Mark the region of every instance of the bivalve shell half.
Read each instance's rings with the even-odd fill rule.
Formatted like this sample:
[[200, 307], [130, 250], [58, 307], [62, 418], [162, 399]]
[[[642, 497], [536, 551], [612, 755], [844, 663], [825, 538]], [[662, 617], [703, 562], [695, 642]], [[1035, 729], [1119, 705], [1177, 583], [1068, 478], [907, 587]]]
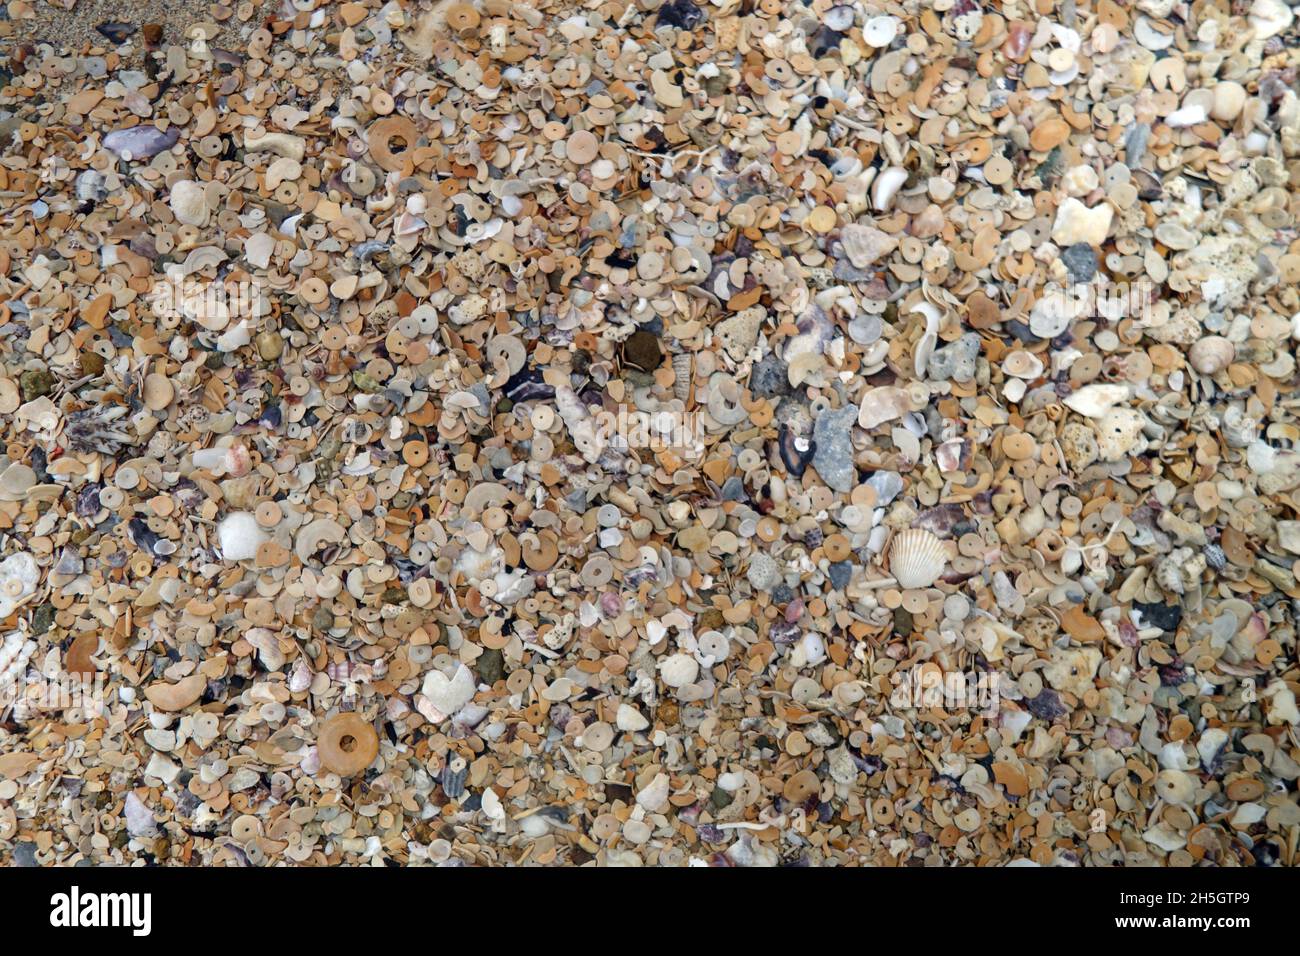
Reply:
[[926, 588], [932, 586], [941, 576], [946, 565], [947, 553], [940, 539], [930, 532], [920, 529], [907, 529], [897, 533], [893, 539], [890, 551], [890, 571], [900, 587], [906, 589]]
[[1002, 364], [1002, 368], [1005, 374], [1009, 376], [1030, 380], [1036, 379], [1042, 375], [1044, 368], [1043, 362], [1034, 354], [1024, 350], [1013, 350], [1004, 357]]

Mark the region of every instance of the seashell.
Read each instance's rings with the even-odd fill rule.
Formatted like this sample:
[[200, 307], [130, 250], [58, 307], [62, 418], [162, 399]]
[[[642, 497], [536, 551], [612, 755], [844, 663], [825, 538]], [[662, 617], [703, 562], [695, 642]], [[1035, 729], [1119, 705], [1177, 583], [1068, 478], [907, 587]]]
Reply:
[[256, 518], [249, 512], [231, 512], [217, 526], [218, 545], [222, 558], [227, 561], [240, 561], [254, 558], [260, 545], [267, 540], [267, 535], [257, 523]]
[[1195, 782], [1191, 776], [1183, 770], [1173, 769], [1165, 769], [1158, 774], [1155, 781], [1155, 789], [1160, 798], [1171, 805], [1191, 805], [1197, 789]]
[[338, 713], [322, 723], [317, 740], [318, 755], [323, 768], [342, 777], [354, 776], [364, 771], [378, 757], [379, 745], [378, 736], [373, 727], [357, 712]]
[[942, 314], [937, 306], [929, 302], [921, 301], [914, 306], [908, 311], [924, 315], [926, 319], [926, 328], [921, 338], [918, 342], [914, 356], [914, 366], [915, 374], [919, 377], [925, 377], [930, 357], [933, 355], [937, 343]]
[[1135, 409], [1125, 408], [1115, 408], [1106, 412], [1097, 423], [1099, 456], [1104, 461], [1117, 461], [1129, 454], [1138, 444], [1142, 431], [1146, 424], [1146, 418]]
[[858, 269], [865, 269], [895, 250], [899, 243], [898, 239], [872, 226], [857, 224], [848, 224], [840, 230], [840, 244], [853, 266]]
[[13, 631], [6, 635], [0, 645], [0, 690], [9, 687], [22, 673], [24, 668], [36, 649], [35, 641], [25, 640], [25, 635], [19, 631]]
[[108, 192], [105, 186], [105, 179], [103, 174], [93, 169], [86, 169], [78, 177], [75, 184], [76, 195], [79, 200], [91, 202], [99, 202], [107, 197]]
[[182, 710], [198, 700], [207, 686], [207, 679], [201, 674], [196, 673], [188, 676], [175, 683], [157, 682], [145, 688], [144, 693], [147, 699], [160, 711], [171, 712]]
[[32, 487], [36, 485], [37, 476], [34, 470], [26, 464], [15, 462], [6, 467], [0, 466], [0, 501], [23, 501]]
[[33, 555], [25, 552], [15, 552], [0, 563], [0, 619], [6, 618], [35, 593], [40, 576], [40, 570]]
[[464, 757], [457, 755], [450, 759], [440, 775], [439, 781], [445, 795], [452, 800], [457, 800], [466, 792], [465, 784], [468, 772], [468, 764]]
[[1235, 357], [1236, 351], [1234, 344], [1224, 336], [1212, 335], [1202, 338], [1193, 344], [1188, 353], [1189, 364], [1200, 374], [1211, 376], [1228, 367]]
[[674, 382], [673, 389], [675, 398], [684, 402], [690, 398], [692, 379], [692, 365], [693, 359], [691, 353], [680, 353], [672, 356], [671, 364], [674, 370]]
[[726, 373], [718, 372], [713, 375], [709, 382], [709, 396], [707, 404], [708, 413], [718, 424], [728, 427], [733, 427], [748, 419], [749, 413], [741, 403], [741, 391], [733, 378]]
[[249, 133], [245, 133], [243, 146], [246, 152], [268, 151], [277, 155], [294, 159], [301, 162], [305, 156], [306, 142], [305, 138], [284, 133], [269, 132], [260, 137], [256, 137]]
[[179, 180], [172, 185], [170, 192], [169, 205], [177, 221], [183, 224], [201, 227], [207, 224], [210, 212], [202, 184], [191, 180]]
[[262, 664], [268, 672], [278, 671], [284, 664], [286, 660], [285, 656], [274, 633], [266, 628], [256, 627], [251, 628], [242, 635], [243, 639], [258, 651], [258, 657]]
[[472, 674], [464, 664], [458, 664], [455, 672], [450, 679], [442, 671], [432, 670], [426, 675], [421, 689], [422, 693], [417, 699], [417, 709], [434, 723], [439, 723], [459, 710], [473, 698], [476, 688]]
[[871, 190], [873, 206], [875, 210], [883, 212], [892, 208], [896, 196], [907, 180], [908, 174], [906, 170], [898, 167], [888, 167], [879, 173], [872, 184]]
[[50, 570], [51, 576], [73, 577], [81, 573], [84, 569], [84, 561], [74, 548], [64, 547], [61, 551], [59, 556]]
[[304, 658], [300, 656], [295, 662], [289, 673], [287, 683], [288, 689], [293, 693], [302, 693], [309, 689], [313, 681], [313, 675]]
[[1005, 374], [1018, 378], [1032, 380], [1041, 376], [1044, 369], [1044, 364], [1037, 356], [1024, 350], [1015, 350], [1008, 353], [1004, 358], [1002, 364], [1002, 369]]
[[104, 137], [103, 146], [127, 161], [149, 158], [164, 150], [171, 148], [179, 140], [179, 129], [173, 127], [164, 132], [151, 125], [144, 124], [126, 129], [113, 131]]
[[1030, 314], [1029, 323], [1030, 329], [1036, 337], [1047, 339], [1053, 339], [1068, 329], [1072, 321], [1083, 314], [1084, 307], [1079, 297], [1072, 296], [1060, 291], [1054, 291], [1046, 294], [1035, 302]]
[[627, 732], [635, 732], [643, 730], [649, 727], [649, 721], [640, 712], [637, 708], [624, 702], [619, 705], [615, 723], [619, 730]]
[[1128, 386], [1121, 384], [1092, 384], [1078, 390], [1061, 400], [1067, 407], [1080, 414], [1090, 418], [1099, 418], [1119, 402], [1125, 400], [1129, 394]]
[[251, 459], [245, 446], [239, 443], [235, 443], [229, 446], [201, 449], [193, 453], [192, 460], [195, 467], [211, 471], [216, 476], [228, 475], [232, 477], [243, 477], [251, 468]]
[[681, 688], [693, 683], [698, 674], [699, 666], [695, 658], [688, 654], [678, 653], [669, 656], [658, 663], [657, 668], [665, 685], [671, 688]]
[[868, 20], [863, 29], [863, 38], [867, 45], [877, 49], [881, 49], [890, 45], [899, 32], [899, 19], [893, 16], [879, 16]]
[[267, 268], [276, 243], [273, 237], [263, 231], [250, 236], [244, 244], [244, 256], [248, 263], [259, 269]]
[[844, 4], [831, 7], [824, 15], [823, 23], [828, 29], [838, 32], [842, 32], [850, 28], [854, 22], [855, 9], [853, 5]]
[[861, 400], [858, 421], [861, 428], [870, 429], [889, 421], [900, 418], [911, 410], [908, 394], [905, 390], [894, 386], [881, 386], [867, 390]]
[[1173, 44], [1175, 37], [1172, 30], [1161, 31], [1155, 27], [1149, 19], [1144, 16], [1139, 16], [1136, 20], [1133, 27], [1133, 36], [1144, 49], [1154, 52], [1159, 52], [1169, 48]]
[[1248, 22], [1254, 30], [1254, 39], [1261, 41], [1266, 40], [1283, 32], [1290, 26], [1294, 18], [1293, 10], [1282, 0], [1254, 0], [1248, 16]]
[[1114, 208], [1104, 201], [1094, 208], [1089, 208], [1076, 198], [1069, 197], [1060, 204], [1052, 232], [1052, 241], [1062, 248], [1082, 242], [1092, 246], [1099, 246], [1104, 243], [1113, 219]]
[[900, 587], [906, 589], [926, 588], [931, 586], [942, 576], [947, 560], [947, 553], [940, 539], [930, 532], [922, 529], [906, 529], [895, 534], [890, 547], [889, 561], [890, 571]]

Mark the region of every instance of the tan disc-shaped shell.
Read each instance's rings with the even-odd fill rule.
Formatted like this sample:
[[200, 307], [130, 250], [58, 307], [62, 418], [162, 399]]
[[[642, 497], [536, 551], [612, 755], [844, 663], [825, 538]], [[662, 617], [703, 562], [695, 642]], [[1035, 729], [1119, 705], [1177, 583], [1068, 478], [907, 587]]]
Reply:
[[945, 568], [947, 557], [943, 544], [933, 533], [920, 529], [907, 529], [897, 533], [893, 538], [890, 551], [890, 570], [900, 588], [909, 589], [930, 587], [940, 578]]
[[378, 755], [378, 737], [372, 726], [356, 713], [343, 713], [328, 719], [322, 727], [316, 743], [322, 766], [329, 771], [344, 777], [354, 776], [368, 768]]

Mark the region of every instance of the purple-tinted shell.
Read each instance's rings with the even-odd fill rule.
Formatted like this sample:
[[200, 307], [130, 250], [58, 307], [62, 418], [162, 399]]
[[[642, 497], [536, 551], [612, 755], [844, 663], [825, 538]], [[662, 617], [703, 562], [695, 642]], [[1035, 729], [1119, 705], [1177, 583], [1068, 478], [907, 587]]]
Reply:
[[172, 128], [164, 132], [149, 124], [143, 124], [132, 128], [114, 131], [105, 136], [103, 145], [123, 158], [132, 160], [147, 159], [175, 145], [179, 137], [178, 129]]
[[941, 538], [951, 537], [955, 527], [964, 520], [965, 516], [963, 510], [959, 505], [950, 503], [937, 506], [920, 513], [912, 523], [912, 527], [926, 530]]

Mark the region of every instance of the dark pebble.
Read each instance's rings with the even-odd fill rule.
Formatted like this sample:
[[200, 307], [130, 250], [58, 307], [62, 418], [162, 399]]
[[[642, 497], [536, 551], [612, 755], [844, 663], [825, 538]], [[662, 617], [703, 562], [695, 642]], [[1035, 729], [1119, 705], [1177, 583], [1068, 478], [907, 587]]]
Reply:
[[845, 560], [831, 564], [828, 569], [828, 574], [833, 587], [837, 590], [842, 590], [847, 587], [851, 580], [852, 576], [853, 566], [850, 561]]
[[659, 7], [656, 24], [656, 29], [660, 27], [672, 27], [678, 29], [690, 30], [704, 20], [704, 12], [691, 0], [670, 0]]
[[1057, 692], [1049, 688], [1043, 688], [1037, 696], [1026, 700], [1026, 706], [1034, 716], [1044, 720], [1050, 721], [1068, 714], [1068, 711]]
[[623, 347], [623, 353], [625, 362], [634, 368], [647, 372], [654, 371], [662, 363], [663, 355], [658, 339], [653, 333], [643, 330], [638, 330], [627, 339]]
[[1134, 607], [1140, 611], [1143, 624], [1159, 628], [1164, 631], [1169, 632], [1176, 631], [1181, 621], [1182, 615], [1182, 608], [1177, 605], [1166, 605], [1155, 603], [1134, 602]]
[[107, 21], [96, 26], [96, 31], [115, 44], [122, 44], [133, 35], [137, 29], [134, 25], [116, 21]]
[[1090, 282], [1096, 274], [1098, 265], [1096, 253], [1091, 246], [1085, 243], [1077, 243], [1066, 248], [1062, 254], [1062, 260], [1069, 272], [1073, 282]]
[[480, 681], [490, 686], [494, 684], [504, 676], [504, 659], [501, 650], [487, 649], [476, 659], [476, 667]]
[[786, 363], [774, 354], [768, 354], [753, 368], [750, 378], [749, 387], [756, 396], [770, 398], [789, 394], [791, 390]]

